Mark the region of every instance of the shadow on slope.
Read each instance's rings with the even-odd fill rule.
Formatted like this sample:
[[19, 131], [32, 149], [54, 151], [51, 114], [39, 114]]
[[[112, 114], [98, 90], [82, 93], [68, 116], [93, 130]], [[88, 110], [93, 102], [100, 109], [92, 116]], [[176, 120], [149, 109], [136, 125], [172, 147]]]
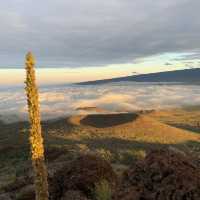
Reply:
[[120, 125], [127, 123], [128, 123], [135, 120], [138, 116], [137, 114], [133, 113], [122, 113], [118, 114], [103, 114], [87, 115], [82, 119], [80, 121], [81, 124], [84, 125], [89, 126], [87, 125], [97, 128], [105, 128]]
[[[66, 150], [62, 154], [65, 158], [65, 152], [67, 156], [72, 155], [76, 155], [83, 153], [94, 153], [98, 154], [107, 160], [114, 164], [124, 165], [128, 165], [135, 160], [138, 159], [144, 158], [147, 153], [152, 150], [156, 150], [162, 148], [167, 149], [165, 148], [171, 147], [177, 149], [177, 151], [181, 151], [186, 153], [186, 154], [190, 153], [195, 155], [199, 154], [200, 150], [200, 141], [187, 140], [187, 141], [179, 143], [166, 143], [146, 141], [140, 141], [132, 139], [127, 139], [112, 137], [99, 137], [74, 139], [70, 138], [59, 138], [57, 137], [53, 139], [55, 141], [54, 145], [56, 145], [59, 152], [59, 146]], [[47, 160], [52, 156], [47, 154]], [[48, 149], [52, 149], [52, 146], [49, 146]], [[53, 150], [56, 151], [56, 148]]]

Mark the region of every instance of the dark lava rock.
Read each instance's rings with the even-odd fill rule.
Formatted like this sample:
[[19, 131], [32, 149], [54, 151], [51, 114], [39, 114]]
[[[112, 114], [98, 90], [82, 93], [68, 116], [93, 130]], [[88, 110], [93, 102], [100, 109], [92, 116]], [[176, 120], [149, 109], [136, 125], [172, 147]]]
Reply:
[[125, 173], [121, 183], [114, 196], [114, 200], [200, 200], [200, 170], [197, 165], [195, 165], [192, 159], [188, 157], [174, 151], [168, 150], [156, 150], [149, 153], [143, 161], [139, 161], [135, 164]]
[[50, 197], [50, 199], [55, 200], [60, 199], [67, 191], [72, 190], [79, 191], [83, 193], [86, 197], [90, 197], [91, 195], [92, 190], [95, 188], [95, 184], [103, 180], [107, 180], [111, 187], [112, 188], [114, 189], [117, 181], [117, 177], [112, 168], [110, 164], [105, 160], [95, 155], [81, 155], [80, 157], [65, 166], [60, 170], [56, 173], [54, 175], [49, 181]]

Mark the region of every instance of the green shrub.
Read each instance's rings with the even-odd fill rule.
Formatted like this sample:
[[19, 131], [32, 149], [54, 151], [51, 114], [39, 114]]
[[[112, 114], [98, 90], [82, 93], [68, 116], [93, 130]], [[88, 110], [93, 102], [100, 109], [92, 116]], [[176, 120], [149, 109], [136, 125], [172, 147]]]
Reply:
[[112, 195], [112, 191], [108, 181], [107, 180], [103, 180], [100, 182], [95, 184], [95, 186], [94, 195], [96, 200], [111, 200]]

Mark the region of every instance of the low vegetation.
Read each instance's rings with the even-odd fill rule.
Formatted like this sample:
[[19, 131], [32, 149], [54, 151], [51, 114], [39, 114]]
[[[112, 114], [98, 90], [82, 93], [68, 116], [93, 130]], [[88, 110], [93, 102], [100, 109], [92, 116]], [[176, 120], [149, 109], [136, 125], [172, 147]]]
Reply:
[[200, 170], [199, 165], [195, 164], [195, 160], [192, 159], [186, 155], [182, 152], [177, 152], [175, 149], [171, 150], [163, 149], [150, 152], [143, 161], [139, 161], [132, 165], [130, 167], [124, 174], [120, 185], [115, 193], [115, 200], [119, 200], [123, 199], [130, 200], [139, 200], [143, 199], [148, 200], [162, 200], [169, 199], [192, 200], [196, 200], [200, 199]]
[[97, 200], [111, 200], [112, 198], [112, 190], [108, 181], [103, 179], [104, 180], [102, 180], [98, 183], [95, 184], [94, 194], [94, 198]]

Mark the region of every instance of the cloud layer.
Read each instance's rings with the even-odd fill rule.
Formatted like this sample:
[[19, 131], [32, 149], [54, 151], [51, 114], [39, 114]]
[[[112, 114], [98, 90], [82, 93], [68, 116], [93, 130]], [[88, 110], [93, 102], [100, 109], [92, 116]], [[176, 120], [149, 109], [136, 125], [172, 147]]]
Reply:
[[138, 58], [167, 52], [192, 51], [198, 51], [200, 48], [200, 39], [199, 35], [200, 29], [200, 14], [199, 10], [200, 4], [200, 0], [159, 0], [155, 1], [149, 0], [100, 0], [72, 0], [51, 0], [45, 1], [9, 0], [5, 1], [1, 0], [1, 5], [0, 22], [1, 26], [0, 39], [0, 51], [1, 65], [8, 65], [19, 66], [22, 64], [24, 53], [30, 49], [36, 54], [41, 66], [76, 66], [103, 65], [119, 63], [129, 63]]
[[[198, 86], [166, 85], [140, 84], [131, 83], [127, 82], [122, 84], [113, 84], [97, 86], [76, 86], [74, 85], [62, 87], [51, 87], [42, 89], [40, 95], [42, 118], [45, 119], [49, 119], [71, 115], [79, 113], [76, 109], [82, 107], [97, 107], [107, 111], [108, 112], [128, 112], [147, 109], [159, 109], [183, 106], [186, 105], [199, 105], [200, 99]], [[13, 89], [7, 90], [0, 89], [0, 119], [8, 122], [27, 119], [27, 112], [25, 96], [22, 89]]]

